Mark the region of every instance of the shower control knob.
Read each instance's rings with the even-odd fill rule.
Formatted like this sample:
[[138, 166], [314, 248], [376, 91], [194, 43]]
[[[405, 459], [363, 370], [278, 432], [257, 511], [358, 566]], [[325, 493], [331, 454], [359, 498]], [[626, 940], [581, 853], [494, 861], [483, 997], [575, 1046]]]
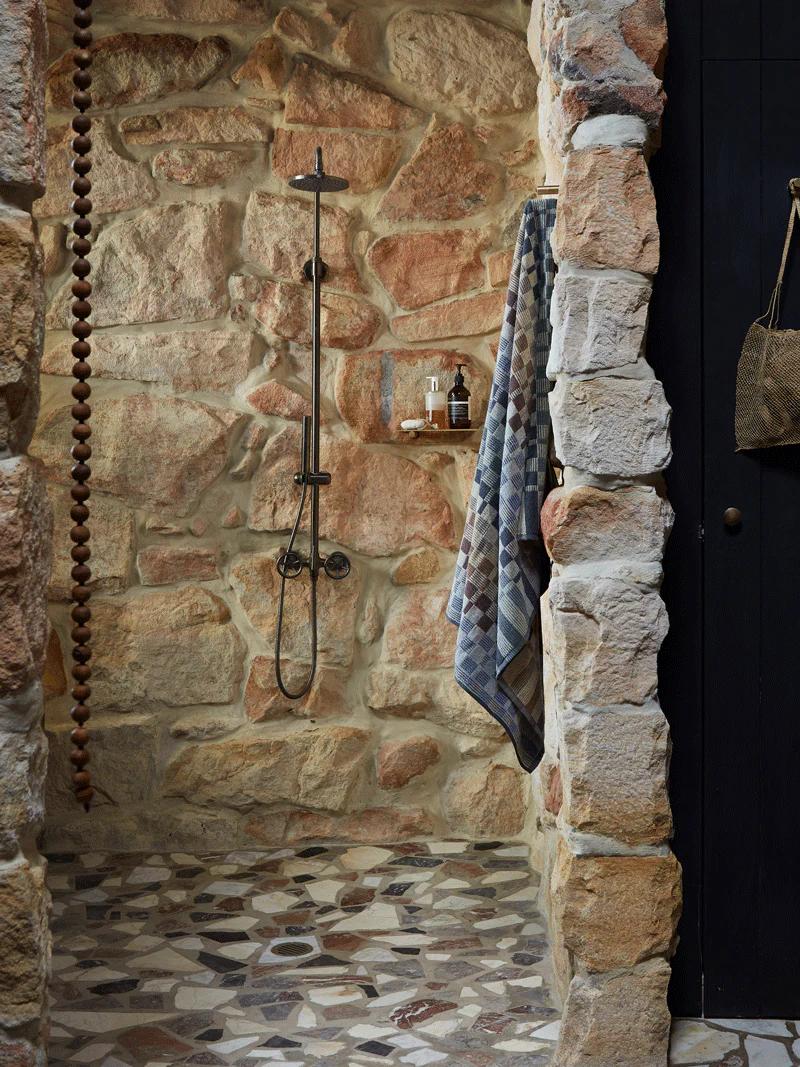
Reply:
[[328, 556], [324, 563], [324, 569], [329, 578], [336, 580], [340, 580], [346, 578], [350, 572], [351, 566], [349, 559], [344, 553], [337, 551]]
[[289, 579], [298, 577], [302, 570], [304, 565], [304, 561], [300, 555], [293, 551], [286, 551], [279, 556], [276, 566], [281, 577]]

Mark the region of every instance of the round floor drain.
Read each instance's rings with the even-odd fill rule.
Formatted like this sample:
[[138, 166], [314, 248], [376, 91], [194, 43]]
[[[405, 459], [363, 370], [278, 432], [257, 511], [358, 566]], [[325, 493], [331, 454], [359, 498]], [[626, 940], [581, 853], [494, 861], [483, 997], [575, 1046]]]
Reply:
[[275, 955], [293, 957], [303, 956], [309, 954], [314, 951], [314, 947], [308, 943], [302, 942], [285, 942], [271, 947], [271, 952]]

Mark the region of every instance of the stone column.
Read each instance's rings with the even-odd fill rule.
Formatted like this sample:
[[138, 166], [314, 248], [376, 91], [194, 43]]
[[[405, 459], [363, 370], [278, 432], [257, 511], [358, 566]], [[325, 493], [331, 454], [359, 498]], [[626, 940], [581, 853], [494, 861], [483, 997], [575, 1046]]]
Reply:
[[660, 590], [663, 547], [673, 519], [660, 476], [670, 462], [669, 407], [644, 353], [649, 298], [660, 256], [656, 209], [646, 159], [656, 145], [664, 100], [661, 77], [667, 38], [662, 0], [541, 0], [533, 6], [529, 45], [547, 91], [540, 103], [540, 127], [554, 171], [562, 170], [555, 247], [559, 267], [552, 316], [554, 330], [549, 375], [555, 382], [551, 403], [556, 451], [565, 469], [564, 486], [550, 495], [542, 515], [545, 539], [553, 564], [553, 579], [543, 607], [547, 702], [547, 753], [535, 777], [545, 838], [545, 903], [550, 920], [557, 980], [565, 1011], [556, 1062], [562, 1067], [666, 1067], [670, 1024], [666, 994], [680, 902], [680, 868], [668, 845], [672, 827], [667, 788], [670, 731], [657, 699], [657, 654], [668, 627]]
[[43, 193], [45, 12], [43, 0], [0, 0], [0, 69], [4, 74], [0, 93], [0, 782], [0, 1063], [23, 1067], [46, 1062], [46, 987], [49, 963], [48, 898], [44, 882], [45, 865], [35, 846], [43, 811], [42, 787], [47, 752], [42, 727], [41, 669], [48, 631], [44, 597], [50, 566], [50, 514], [38, 462], [26, 455], [38, 409], [38, 380], [43, 328], [42, 256], [31, 212], [32, 200]]

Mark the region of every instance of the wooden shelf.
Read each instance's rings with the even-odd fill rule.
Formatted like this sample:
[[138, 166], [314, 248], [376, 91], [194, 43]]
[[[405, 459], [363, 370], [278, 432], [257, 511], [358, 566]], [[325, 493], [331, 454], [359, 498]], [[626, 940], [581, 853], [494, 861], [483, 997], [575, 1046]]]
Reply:
[[467, 438], [483, 429], [479, 426], [474, 426], [467, 429], [447, 429], [428, 428], [407, 430], [403, 431], [409, 438], [414, 439], [421, 437], [428, 439], [435, 438], [449, 439], [456, 438]]

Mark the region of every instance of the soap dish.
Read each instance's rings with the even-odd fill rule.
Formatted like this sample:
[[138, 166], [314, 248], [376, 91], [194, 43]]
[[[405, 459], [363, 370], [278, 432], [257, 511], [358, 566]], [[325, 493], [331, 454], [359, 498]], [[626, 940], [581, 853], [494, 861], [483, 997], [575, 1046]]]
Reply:
[[478, 432], [482, 427], [474, 426], [467, 429], [456, 429], [428, 427], [410, 429], [403, 431], [412, 439], [416, 439], [422, 437], [429, 441], [433, 438], [445, 439], [452, 443], [455, 441], [466, 439]]

